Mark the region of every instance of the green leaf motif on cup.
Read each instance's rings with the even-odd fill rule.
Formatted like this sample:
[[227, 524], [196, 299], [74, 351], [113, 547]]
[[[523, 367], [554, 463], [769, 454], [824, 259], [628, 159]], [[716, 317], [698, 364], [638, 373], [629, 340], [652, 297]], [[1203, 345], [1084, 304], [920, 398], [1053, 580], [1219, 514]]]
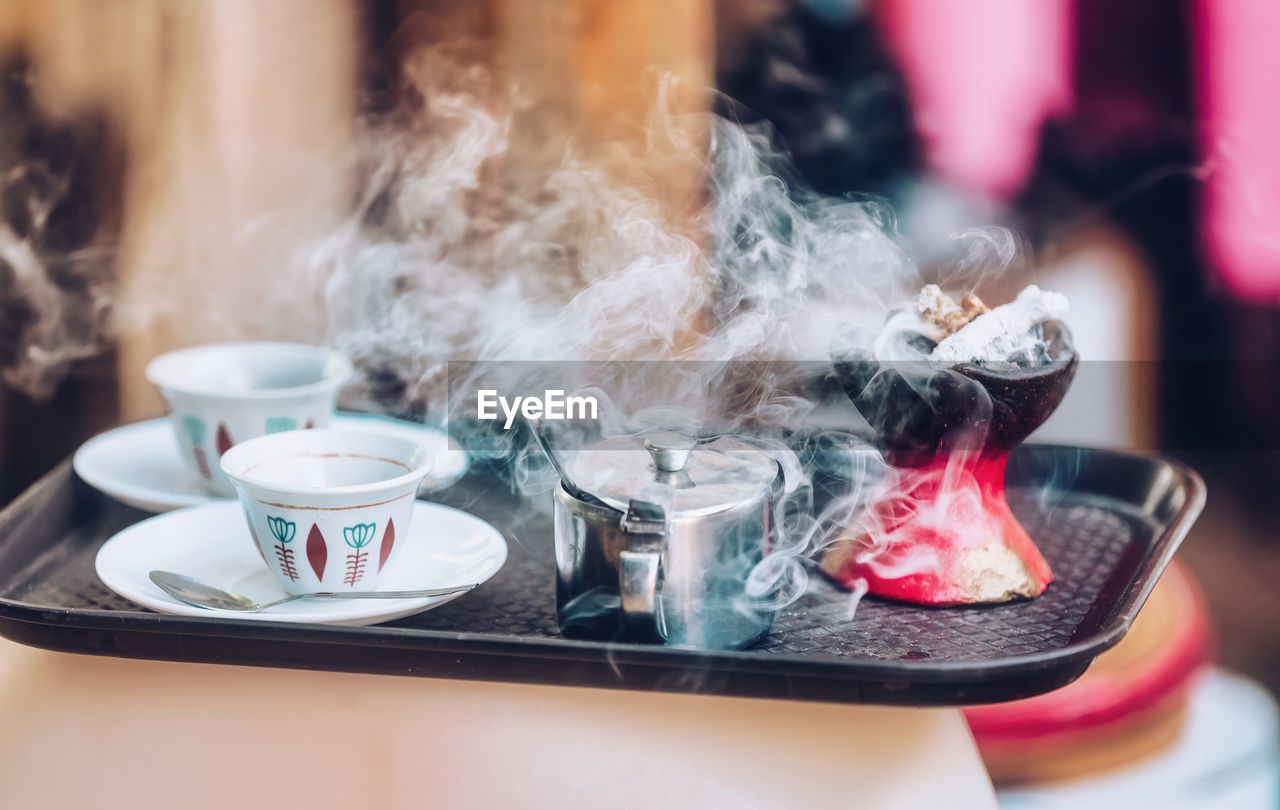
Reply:
[[344, 528], [343, 533], [346, 544], [352, 548], [359, 549], [368, 545], [372, 540], [374, 536], [376, 527], [376, 523], [361, 523], [351, 527]]
[[181, 420], [184, 429], [193, 445], [199, 446], [203, 443], [206, 433], [206, 426], [203, 420], [197, 417], [191, 416], [184, 416]]
[[376, 523], [361, 523], [354, 526], [344, 528], [343, 533], [346, 544], [356, 551], [347, 555], [343, 583], [354, 588], [359, 581], [363, 578], [369, 555], [363, 549], [370, 544], [375, 535]]
[[288, 521], [283, 518], [267, 516], [267, 521], [269, 529], [272, 535], [278, 542], [286, 544], [290, 542], [296, 536], [296, 523], [292, 521]]
[[202, 446], [206, 433], [206, 426], [203, 420], [194, 416], [184, 416], [180, 421], [192, 444], [192, 454], [200, 475], [207, 480], [212, 480], [213, 476], [205, 451]]
[[268, 434], [293, 430], [297, 428], [297, 420], [290, 417], [268, 417], [265, 422], [265, 430]]
[[292, 581], [298, 581], [298, 575], [293, 550], [286, 545], [296, 536], [296, 523], [279, 517], [267, 516], [268, 529], [277, 542], [273, 548], [282, 575]]

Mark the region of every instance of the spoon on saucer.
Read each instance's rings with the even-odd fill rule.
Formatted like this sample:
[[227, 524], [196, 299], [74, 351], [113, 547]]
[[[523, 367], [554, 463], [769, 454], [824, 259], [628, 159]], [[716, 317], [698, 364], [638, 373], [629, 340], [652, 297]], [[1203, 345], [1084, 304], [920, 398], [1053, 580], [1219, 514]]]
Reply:
[[195, 606], [220, 610], [252, 612], [299, 599], [319, 598], [328, 599], [371, 598], [390, 599], [441, 596], [469, 591], [477, 587], [479, 583], [430, 589], [391, 591], [321, 592], [290, 596], [265, 603], [259, 603], [242, 595], [224, 590], [184, 575], [160, 570], [152, 570], [149, 575], [151, 581], [168, 594], [181, 601]]

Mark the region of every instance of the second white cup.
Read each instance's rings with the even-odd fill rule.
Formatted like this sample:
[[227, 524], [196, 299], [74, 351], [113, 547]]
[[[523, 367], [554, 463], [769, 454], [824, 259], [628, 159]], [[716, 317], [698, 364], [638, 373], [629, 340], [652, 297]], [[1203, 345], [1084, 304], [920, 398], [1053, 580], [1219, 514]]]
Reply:
[[220, 457], [235, 444], [262, 435], [296, 429], [326, 427], [330, 422], [340, 388], [352, 374], [351, 362], [342, 354], [324, 347], [302, 344], [271, 342], [209, 344], [167, 353], [152, 360], [146, 368], [147, 379], [157, 386], [166, 402], [184, 461], [209, 493], [227, 498], [237, 494], [219, 466]]

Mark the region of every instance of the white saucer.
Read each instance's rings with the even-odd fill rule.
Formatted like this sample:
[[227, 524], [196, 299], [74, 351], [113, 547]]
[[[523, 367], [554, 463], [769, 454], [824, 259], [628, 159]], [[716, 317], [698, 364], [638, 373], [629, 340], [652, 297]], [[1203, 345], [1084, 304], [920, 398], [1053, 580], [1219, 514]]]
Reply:
[[[90, 485], [125, 503], [146, 511], [159, 512], [223, 500], [205, 492], [196, 476], [183, 462], [169, 420], [161, 418], [119, 427], [94, 437], [79, 448], [72, 462], [76, 473]], [[467, 472], [470, 462], [467, 451], [449, 448], [447, 435], [442, 431], [418, 424], [369, 415], [336, 414], [331, 423], [333, 427], [386, 432], [402, 436], [435, 451], [434, 465], [419, 492], [437, 491], [453, 484]]]
[[[166, 570], [187, 575], [265, 603], [286, 595], [262, 561], [249, 534], [239, 503], [222, 501], [148, 518], [119, 532], [101, 547], [94, 562], [98, 576], [109, 589], [134, 602], [162, 613], [243, 620], [366, 625], [404, 617], [442, 604], [464, 594], [408, 599], [299, 600], [251, 613], [200, 608], [178, 601], [149, 581], [150, 570]], [[379, 590], [424, 589], [487, 581], [504, 565], [508, 545], [498, 530], [478, 517], [446, 506], [420, 501], [415, 503], [405, 545], [397, 547], [394, 563], [378, 580]]]

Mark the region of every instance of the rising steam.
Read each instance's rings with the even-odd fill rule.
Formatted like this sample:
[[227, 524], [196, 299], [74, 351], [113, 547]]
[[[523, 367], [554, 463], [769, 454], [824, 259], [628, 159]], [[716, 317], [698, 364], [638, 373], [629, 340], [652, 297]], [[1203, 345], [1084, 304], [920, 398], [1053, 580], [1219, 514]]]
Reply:
[[[113, 209], [119, 205], [111, 166], [118, 157], [100, 119], [87, 115], [74, 122], [55, 119], [35, 103], [25, 62], [16, 60], [0, 65], [0, 120], [4, 121], [0, 139], [0, 370], [5, 384], [35, 397], [48, 397], [76, 361], [99, 354], [107, 344], [111, 290], [109, 241], [114, 235]], [[94, 165], [96, 160], [106, 164], [106, 169]]]
[[[779, 370], [742, 385], [732, 384], [733, 363], [797, 361], [786, 369], [812, 369], [799, 361], [827, 361], [835, 333], [867, 348], [893, 311], [909, 304], [921, 281], [918, 271], [898, 242], [891, 210], [877, 199], [823, 197], [806, 188], [765, 125], [742, 125], [730, 115], [675, 113], [670, 80], [654, 81], [654, 112], [633, 144], [586, 144], [537, 137], [537, 114], [503, 77], [436, 48], [419, 51], [404, 64], [404, 103], [393, 113], [360, 123], [350, 166], [358, 179], [352, 213], [342, 221], [297, 225], [288, 212], [255, 223], [252, 239], [277, 243], [272, 266], [259, 268], [275, 290], [312, 292], [240, 303], [260, 322], [297, 339], [321, 340], [349, 354], [363, 377], [346, 402], [438, 422], [457, 409], [456, 392], [475, 388], [447, 380], [450, 362], [471, 361], [474, 367], [552, 361], [682, 361], [656, 383], [649, 373], [628, 397], [609, 387], [618, 410], [606, 420], [616, 433], [675, 427], [698, 433], [709, 426], [772, 436], [806, 419], [817, 405], [797, 371]], [[789, 505], [775, 554], [752, 573], [751, 592], [776, 607], [805, 593], [805, 561], [853, 519], [883, 476], [884, 464], [852, 435], [835, 440], [856, 466], [848, 495], [814, 517], [807, 470], [796, 448], [771, 438], [756, 439], [782, 466]], [[56, 315], [66, 300], [49, 286], [50, 274], [12, 232], [0, 226], [0, 256], [40, 313]], [[963, 236], [960, 265], [967, 280], [1009, 263], [1018, 246], [1006, 231], [986, 230]], [[38, 323], [24, 333], [26, 368], [56, 369], [71, 349]], [[550, 488], [552, 478], [536, 470], [529, 446], [500, 447], [517, 487], [526, 492]], [[184, 311], [176, 321], [180, 338], [239, 338], [214, 320], [223, 309]], [[643, 166], [687, 166], [693, 194], [672, 196]]]
[[[611, 361], [613, 374], [625, 377], [617, 361], [667, 361], [662, 375], [637, 371], [638, 381], [612, 379], [601, 393], [614, 407], [608, 430], [620, 435], [655, 428], [726, 432], [747, 428], [786, 473], [784, 518], [774, 553], [751, 574], [750, 594], [776, 608], [806, 591], [805, 561], [847, 522], [813, 514], [808, 472], [787, 443], [762, 438], [797, 425], [815, 406], [798, 375], [803, 363], [773, 365], [775, 372], [744, 387], [728, 384], [735, 362], [826, 361], [836, 328], [854, 322], [873, 332], [919, 288], [918, 273], [896, 239], [892, 211], [877, 199], [821, 197], [804, 186], [764, 125], [744, 126], [728, 116], [672, 112], [669, 83], [658, 81], [647, 135], [632, 148], [532, 145], [520, 128], [528, 113], [517, 108], [500, 78], [484, 70], [458, 68], [439, 50], [427, 50], [407, 64], [408, 97], [420, 102], [366, 128], [360, 139], [364, 178], [355, 215], [307, 254], [307, 274], [324, 284], [327, 341], [348, 353], [366, 373], [365, 404], [436, 419], [465, 412], [457, 401], [479, 386], [445, 380], [449, 361], [472, 360], [474, 369], [532, 361]], [[705, 182], [703, 201], [683, 222], [675, 221], [660, 189], [634, 167], [677, 162]], [[518, 489], [528, 494], [549, 489], [554, 482], [530, 445], [499, 446]], [[855, 513], [869, 489], [859, 480], [832, 510]], [[538, 390], [544, 380], [528, 379], [525, 390]], [[973, 267], [986, 246], [971, 249]]]

